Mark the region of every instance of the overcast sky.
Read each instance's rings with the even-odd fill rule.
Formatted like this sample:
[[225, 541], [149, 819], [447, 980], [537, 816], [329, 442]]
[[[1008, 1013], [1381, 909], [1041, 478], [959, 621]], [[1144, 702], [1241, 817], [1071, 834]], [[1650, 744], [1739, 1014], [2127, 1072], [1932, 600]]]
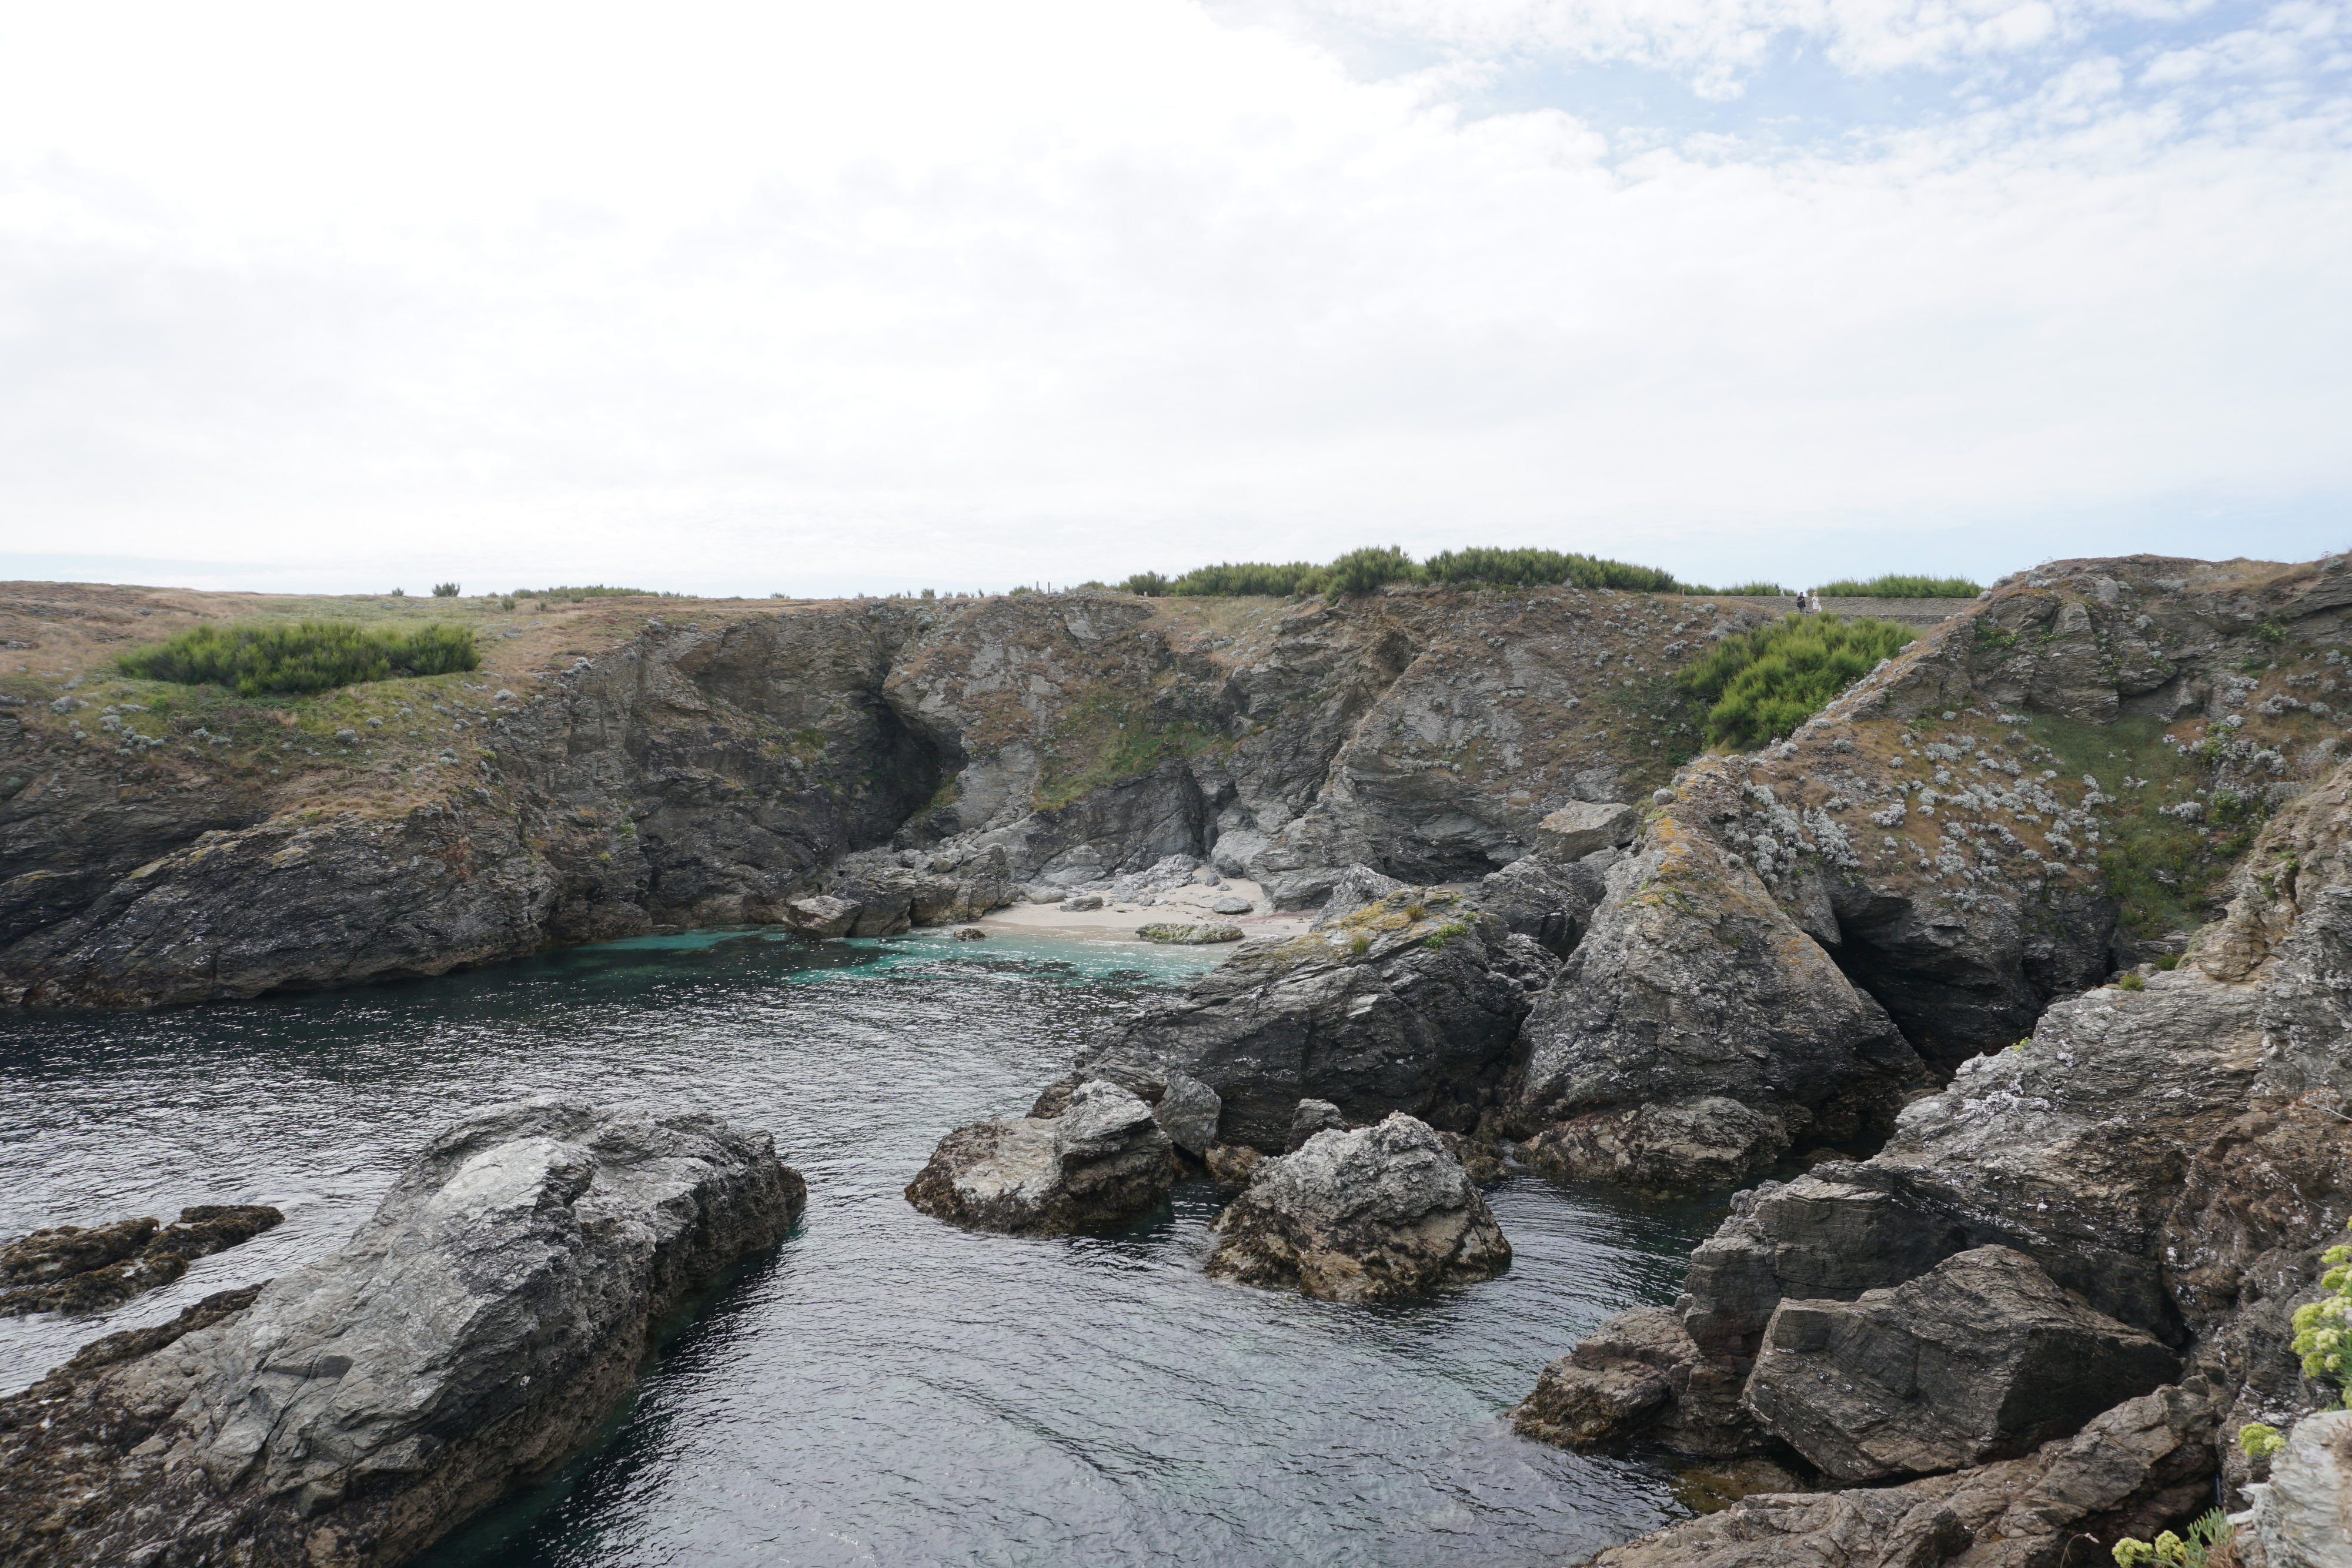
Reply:
[[2352, 545], [2352, 4], [2061, 0], [1024, 0], [743, 5], [8, 4], [0, 6], [0, 574], [342, 592], [610, 581], [705, 592], [950, 591], [1118, 577], [1228, 559], [1324, 559], [1359, 544], [1529, 544], [1615, 555], [1711, 582], [1920, 570], [1993, 577], [2053, 556], [2136, 551], [2298, 559]]

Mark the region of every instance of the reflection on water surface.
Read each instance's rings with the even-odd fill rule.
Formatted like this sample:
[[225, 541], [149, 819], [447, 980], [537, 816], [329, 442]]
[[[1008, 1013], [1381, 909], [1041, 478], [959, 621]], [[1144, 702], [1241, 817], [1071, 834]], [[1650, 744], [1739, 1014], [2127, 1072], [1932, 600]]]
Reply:
[[1210, 1282], [1198, 1272], [1220, 1195], [1203, 1183], [1119, 1233], [1047, 1240], [967, 1235], [915, 1214], [899, 1192], [950, 1125], [1024, 1110], [1034, 1091], [1139, 1000], [1216, 961], [1218, 953], [1043, 936], [956, 944], [941, 934], [813, 947], [760, 934], [702, 933], [604, 944], [426, 981], [158, 1014], [19, 1016], [0, 1026], [0, 1233], [226, 1200], [278, 1203], [289, 1222], [105, 1320], [0, 1322], [0, 1383], [16, 1388], [103, 1331], [162, 1320], [204, 1293], [275, 1273], [338, 1246], [370, 1211], [404, 1158], [452, 1116], [497, 1098], [541, 1091], [713, 1110], [767, 1128], [811, 1184], [807, 1218], [775, 1254], [740, 1269], [678, 1326], [607, 1440], [547, 1487], [512, 1501], [435, 1550], [431, 1568], [685, 1564], [1541, 1564], [1655, 1525], [1670, 1513], [1664, 1471], [1519, 1442], [1497, 1418], [1544, 1364], [1609, 1312], [1672, 1297], [1706, 1207], [1644, 1205], [1517, 1177], [1490, 1196], [1517, 1256], [1506, 1277], [1408, 1306], [1343, 1307]]

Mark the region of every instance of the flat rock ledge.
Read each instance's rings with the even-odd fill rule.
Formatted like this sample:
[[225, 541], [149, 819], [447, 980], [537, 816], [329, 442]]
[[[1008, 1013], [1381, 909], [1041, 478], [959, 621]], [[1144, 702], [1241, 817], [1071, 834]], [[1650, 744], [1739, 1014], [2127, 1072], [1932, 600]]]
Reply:
[[175, 1222], [161, 1228], [153, 1218], [138, 1218], [85, 1228], [68, 1225], [40, 1229], [0, 1249], [0, 1318], [51, 1311], [95, 1312], [179, 1279], [194, 1260], [226, 1249], [281, 1223], [284, 1215], [273, 1207], [255, 1205], [185, 1207]]
[[1118, 1082], [1097, 1077], [1076, 1084], [1053, 1116], [1037, 1115], [969, 1124], [946, 1134], [921, 1173], [904, 1189], [910, 1205], [935, 1218], [975, 1228], [1018, 1233], [1059, 1233], [1124, 1218], [1156, 1205], [1173, 1185], [1178, 1172], [1175, 1143], [1149, 1102]]
[[731, 1264], [780, 1240], [803, 1208], [806, 1188], [765, 1135], [702, 1113], [653, 1114], [551, 1099], [503, 1103], [467, 1117], [433, 1140], [345, 1249], [263, 1286], [213, 1296], [170, 1324], [109, 1336], [0, 1407], [0, 1559], [17, 1568], [394, 1568], [510, 1488], [545, 1478], [583, 1442], [634, 1381], [656, 1322]]
[[1469, 1174], [1438, 1133], [1412, 1116], [1394, 1112], [1370, 1128], [1318, 1131], [1292, 1154], [1255, 1163], [1247, 1187], [1223, 1211], [1214, 1227], [1221, 1239], [1206, 1267], [1210, 1274], [1335, 1301], [1381, 1301], [1420, 1294], [1440, 1285], [1485, 1279], [1503, 1271], [1511, 1259], [1511, 1248]]

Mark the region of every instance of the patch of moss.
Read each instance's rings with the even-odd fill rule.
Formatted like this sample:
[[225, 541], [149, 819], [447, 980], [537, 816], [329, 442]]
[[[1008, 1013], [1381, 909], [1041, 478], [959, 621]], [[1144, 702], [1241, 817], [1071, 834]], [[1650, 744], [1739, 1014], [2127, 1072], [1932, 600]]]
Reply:
[[1159, 704], [1129, 693], [1097, 689], [1075, 703], [1040, 742], [1043, 765], [1033, 795], [1041, 810], [1066, 807], [1091, 791], [1143, 775], [1165, 758], [1192, 755], [1230, 742], [1228, 738], [1204, 724], [1185, 717], [1167, 716]]

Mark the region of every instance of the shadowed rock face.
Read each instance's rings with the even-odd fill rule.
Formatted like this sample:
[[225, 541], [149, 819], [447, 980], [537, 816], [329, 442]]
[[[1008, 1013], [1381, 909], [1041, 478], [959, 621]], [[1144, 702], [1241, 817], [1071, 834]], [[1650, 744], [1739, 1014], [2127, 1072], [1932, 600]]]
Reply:
[[1473, 1128], [1499, 1081], [1533, 989], [1549, 978], [1558, 964], [1545, 950], [1449, 893], [1407, 888], [1299, 938], [1245, 943], [1221, 967], [1193, 978], [1175, 999], [1150, 1007], [1081, 1065], [1084, 1071], [1173, 1069], [1206, 1083], [1223, 1101], [1218, 1141], [1278, 1154], [1286, 1148], [1296, 1106], [1303, 1099], [1329, 1100], [1348, 1120], [1365, 1123], [1401, 1110], [1455, 1131]]
[[404, 1562], [510, 1486], [549, 1474], [592, 1432], [635, 1376], [656, 1321], [732, 1262], [776, 1242], [802, 1210], [805, 1189], [764, 1136], [701, 1114], [647, 1115], [547, 1099], [496, 1105], [436, 1137], [346, 1249], [237, 1299], [215, 1297], [170, 1330], [111, 1336], [0, 1412], [0, 1555], [20, 1564], [390, 1564]]
[[1422, 1293], [1438, 1285], [1485, 1279], [1507, 1268], [1511, 1253], [1498, 1225], [1465, 1168], [1431, 1128], [1412, 1117], [1394, 1113], [1372, 1128], [1320, 1131], [1292, 1154], [1257, 1163], [1247, 1188], [1224, 1209], [1213, 1227], [1221, 1239], [1206, 1267], [1210, 1274], [1338, 1301], [1379, 1301]]
[[2070, 1435], [2095, 1415], [2178, 1376], [2179, 1358], [2148, 1335], [2089, 1310], [2060, 1291], [2031, 1260], [2009, 1249], [1971, 1249], [1893, 1290], [1867, 1291], [1855, 1301], [1783, 1300], [1776, 1309], [1745, 1391], [1745, 1400], [1765, 1427], [1833, 1479], [1853, 1483], [1954, 1469], [2024, 1453], [2048, 1438]]

